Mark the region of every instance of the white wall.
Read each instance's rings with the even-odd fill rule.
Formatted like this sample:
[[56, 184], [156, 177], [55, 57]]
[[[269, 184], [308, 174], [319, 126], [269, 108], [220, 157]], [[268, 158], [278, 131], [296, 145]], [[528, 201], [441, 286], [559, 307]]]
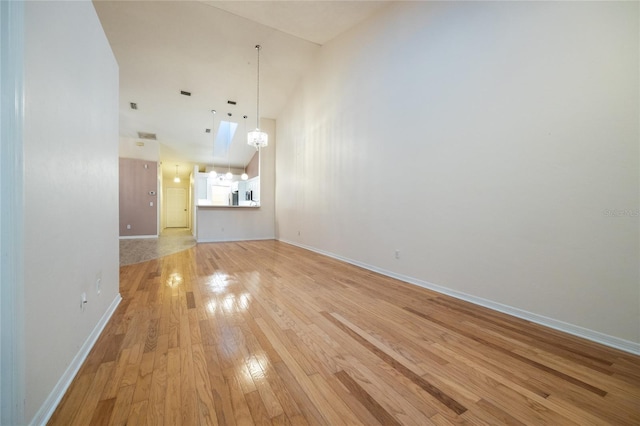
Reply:
[[[157, 162], [160, 163], [160, 146], [158, 142], [153, 140], [144, 140], [133, 138], [123, 137], [119, 137], [119, 156], [125, 158], [131, 158]], [[137, 145], [142, 142], [142, 146]]]
[[[488, 2], [454, 3], [408, 2], [394, 5], [326, 45], [278, 119], [276, 226], [278, 238], [363, 264], [426, 285], [440, 285], [444, 290], [597, 339], [640, 352], [639, 201], [639, 131], [638, 2]], [[624, 210], [618, 218], [607, 214], [613, 209]], [[401, 250], [400, 259], [393, 258], [396, 249]]]
[[[40, 423], [47, 414], [70, 374], [77, 355], [84, 351], [104, 317], [119, 299], [118, 230], [118, 68], [91, 1], [76, 2], [25, 2], [25, 127], [24, 131], [25, 205], [25, 281], [26, 419]], [[87, 294], [86, 310], [81, 313], [80, 302], [83, 291]], [[97, 294], [95, 283], [100, 276], [102, 281], [101, 295]]]
[[196, 207], [196, 238], [198, 242], [230, 241], [260, 239], [275, 239], [275, 176], [276, 138], [275, 121], [270, 119], [261, 119], [261, 129], [269, 134], [269, 146], [261, 149], [260, 166], [260, 207], [256, 209], [250, 208], [230, 208]]

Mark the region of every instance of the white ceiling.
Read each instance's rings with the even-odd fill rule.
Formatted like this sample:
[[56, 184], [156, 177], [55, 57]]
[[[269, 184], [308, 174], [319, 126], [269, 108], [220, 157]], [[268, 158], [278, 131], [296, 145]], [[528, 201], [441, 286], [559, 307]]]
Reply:
[[[155, 133], [160, 144], [164, 174], [174, 176], [176, 164], [180, 165], [181, 174], [186, 177], [194, 164], [204, 167], [213, 163], [241, 167], [255, 154], [255, 149], [247, 145], [243, 115], [248, 115], [246, 127], [250, 131], [256, 124], [256, 43], [262, 46], [260, 57], [260, 115], [264, 118], [276, 118], [301, 77], [323, 44], [365, 19], [388, 3], [384, 1], [94, 1], [94, 5], [120, 68], [120, 136], [138, 139], [138, 132]], [[232, 112], [232, 119], [240, 123], [228, 157], [223, 146], [226, 141], [217, 141], [213, 159], [213, 134], [204, 132], [213, 125], [212, 109], [216, 110], [215, 127]], [[130, 109], [130, 101], [137, 104], [138, 110]], [[181, 95], [180, 91], [192, 92], [190, 97]], [[237, 101], [235, 106], [227, 104], [228, 100]]]

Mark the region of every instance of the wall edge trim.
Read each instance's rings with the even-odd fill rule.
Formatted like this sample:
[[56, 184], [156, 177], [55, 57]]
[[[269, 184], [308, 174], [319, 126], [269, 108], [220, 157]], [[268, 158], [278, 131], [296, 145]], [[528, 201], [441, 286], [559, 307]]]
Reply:
[[92, 331], [78, 352], [49, 395], [43, 403], [29, 424], [33, 426], [46, 424], [54, 412], [94, 345], [118, 306], [122, 300], [122, 296], [118, 293], [110, 305]]
[[208, 243], [229, 242], [252, 241], [254, 241], [276, 240], [276, 238], [275, 237], [259, 237], [255, 238], [249, 238], [227, 239], [205, 239], [197, 240], [196, 242], [197, 244], [202, 243]]
[[500, 312], [544, 326], [597, 343], [632, 354], [640, 355], [640, 344], [593, 330], [530, 312], [517, 308], [457, 291], [422, 280], [390, 271], [326, 251], [278, 237], [278, 241], [295, 246], [332, 258], [411, 284], [421, 287]]

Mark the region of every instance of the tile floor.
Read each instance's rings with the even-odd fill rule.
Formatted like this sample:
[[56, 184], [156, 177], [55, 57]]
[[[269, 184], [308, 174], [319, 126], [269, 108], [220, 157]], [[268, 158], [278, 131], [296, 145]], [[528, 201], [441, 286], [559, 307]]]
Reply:
[[192, 235], [189, 228], [166, 228], [160, 232], [159, 238], [120, 239], [120, 266], [128, 265], [150, 260], [185, 250], [197, 245], [195, 239]]

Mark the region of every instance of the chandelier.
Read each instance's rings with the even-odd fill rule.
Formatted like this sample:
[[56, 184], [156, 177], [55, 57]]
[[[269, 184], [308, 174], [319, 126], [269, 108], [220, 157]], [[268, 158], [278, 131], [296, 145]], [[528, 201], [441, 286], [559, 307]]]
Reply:
[[260, 123], [259, 107], [259, 103], [260, 77], [260, 54], [261, 46], [256, 44], [255, 48], [257, 52], [257, 87], [256, 118], [256, 129], [249, 132], [247, 141], [250, 146], [254, 146], [257, 150], [262, 147], [266, 147], [268, 144], [268, 137], [267, 133], [261, 131], [259, 127]]

